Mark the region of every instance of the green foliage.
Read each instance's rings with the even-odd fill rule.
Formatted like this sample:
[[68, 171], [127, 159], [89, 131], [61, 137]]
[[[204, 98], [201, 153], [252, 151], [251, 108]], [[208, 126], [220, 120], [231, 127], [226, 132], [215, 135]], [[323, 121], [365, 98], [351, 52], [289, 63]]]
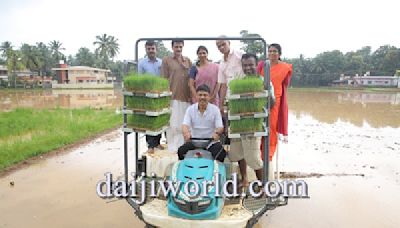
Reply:
[[127, 118], [128, 127], [130, 127], [136, 129], [147, 130], [156, 131], [169, 124], [170, 116], [170, 114], [164, 114], [156, 117], [141, 115], [134, 114], [132, 115], [128, 115]]
[[157, 48], [157, 57], [162, 59], [163, 57], [172, 55], [172, 52], [168, 49], [167, 49], [162, 41], [158, 41], [156, 42]]
[[113, 110], [103, 109], [105, 110], [96, 110], [87, 108], [83, 109], [25, 109], [17, 109], [10, 112], [0, 112], [0, 170], [25, 159], [47, 152], [81, 140], [86, 137], [94, 135], [103, 131], [117, 126], [121, 124], [121, 116], [116, 114]]
[[89, 48], [83, 47], [81, 47], [78, 51], [78, 52], [75, 56], [75, 58], [73, 64], [73, 65], [78, 66], [85, 66], [94, 67], [95, 65], [95, 54], [90, 51]]
[[152, 98], [144, 97], [128, 96], [126, 97], [127, 107], [129, 109], [141, 110], [154, 111], [159, 111], [165, 108], [168, 108], [170, 104], [170, 97]]
[[256, 92], [262, 92], [264, 89], [263, 81], [260, 77], [256, 76], [246, 76], [245, 78], [232, 80], [229, 84], [229, 86], [231, 94], [240, 94]]
[[[263, 51], [263, 42], [258, 40], [254, 41], [250, 40], [243, 40], [239, 42], [243, 43], [242, 44], [242, 48], [241, 49], [246, 53], [250, 53], [254, 54], [259, 58], [265, 58]], [[262, 37], [258, 34], [256, 33], [249, 33], [248, 30], [241, 30], [240, 33], [241, 37], [246, 38], [260, 38]]]
[[167, 79], [159, 77], [153, 75], [149, 75], [143, 74], [144, 75], [136, 74], [132, 74], [124, 78], [124, 86], [127, 91], [148, 92], [156, 92], [154, 93], [160, 92], [169, 91], [169, 83]]
[[51, 70], [52, 67], [56, 66], [57, 62], [52, 57], [51, 51], [47, 45], [42, 42], [37, 42], [39, 43], [36, 43], [37, 50], [39, 54], [38, 53], [38, 58], [41, 63], [41, 67], [39, 70], [39, 75], [42, 76], [48, 76], [54, 74]]
[[231, 133], [243, 133], [258, 132], [263, 131], [263, 127], [262, 126], [264, 119], [260, 118], [244, 118], [246, 119], [237, 120], [233, 120], [229, 122]]
[[263, 112], [263, 108], [267, 103], [267, 99], [265, 98], [258, 98], [254, 99], [240, 99], [230, 100], [228, 106], [229, 104], [229, 109], [232, 115], [233, 114], [237, 114], [254, 113], [258, 113]]
[[13, 49], [11, 42], [7, 41], [6, 41], [2, 43], [0, 47], [0, 51], [2, 52], [1, 56], [5, 58], [7, 61], [7, 59], [9, 56], [9, 51]]
[[43, 65], [43, 61], [42, 63], [40, 56], [40, 53], [37, 47], [32, 45], [27, 44], [23, 44], [20, 49], [22, 55], [22, 59], [21, 60], [24, 66], [32, 71], [34, 71], [39, 72]]

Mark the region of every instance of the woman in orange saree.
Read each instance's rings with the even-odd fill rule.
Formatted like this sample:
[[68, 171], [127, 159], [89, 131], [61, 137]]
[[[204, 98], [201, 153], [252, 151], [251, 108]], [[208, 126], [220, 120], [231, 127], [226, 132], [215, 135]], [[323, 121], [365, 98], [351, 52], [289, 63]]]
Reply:
[[[268, 48], [268, 58], [270, 62], [270, 79], [274, 87], [274, 94], [276, 99], [275, 104], [270, 111], [270, 146], [269, 159], [271, 162], [275, 153], [278, 141], [278, 133], [287, 136], [288, 134], [288, 116], [287, 93], [287, 88], [290, 82], [291, 77], [292, 73], [292, 65], [284, 62], [280, 60], [281, 52], [281, 46], [278, 44], [271, 44]], [[264, 75], [264, 62], [261, 61], [258, 65], [257, 69], [260, 75]], [[263, 159], [264, 138], [261, 141], [261, 156]]]

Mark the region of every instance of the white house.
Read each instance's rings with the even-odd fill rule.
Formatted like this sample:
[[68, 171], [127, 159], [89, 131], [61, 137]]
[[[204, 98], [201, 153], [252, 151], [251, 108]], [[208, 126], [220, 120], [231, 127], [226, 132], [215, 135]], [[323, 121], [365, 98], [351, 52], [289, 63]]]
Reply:
[[0, 65], [0, 79], [4, 81], [8, 81], [8, 70], [6, 66], [2, 65]]
[[111, 71], [107, 69], [103, 69], [95, 68], [84, 66], [66, 66], [66, 64], [61, 64], [59, 68], [52, 68], [53, 72], [54, 70], [58, 76], [59, 81], [58, 82], [62, 84], [79, 84], [83, 83], [88, 84], [103, 84], [112, 83], [115, 81], [115, 77], [110, 76]]
[[353, 81], [355, 86], [369, 86], [388, 87], [395, 87], [400, 88], [400, 77], [396, 76], [356, 76], [352, 78]]

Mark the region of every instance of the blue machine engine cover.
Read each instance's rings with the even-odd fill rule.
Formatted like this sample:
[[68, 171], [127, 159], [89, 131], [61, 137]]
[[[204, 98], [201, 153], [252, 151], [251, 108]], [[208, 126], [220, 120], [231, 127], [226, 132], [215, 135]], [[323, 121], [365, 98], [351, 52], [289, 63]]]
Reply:
[[[216, 219], [220, 216], [224, 203], [224, 199], [222, 196], [222, 192], [223, 186], [226, 181], [226, 172], [224, 164], [212, 159], [210, 152], [199, 149], [195, 150], [189, 151], [184, 160], [176, 162], [173, 167], [170, 179], [175, 185], [179, 190], [175, 197], [171, 192], [168, 196], [168, 214], [171, 216], [187, 219], [198, 220], [207, 220]], [[205, 196], [205, 183], [212, 183], [207, 186], [208, 190]], [[189, 194], [184, 193], [185, 185], [187, 185], [187, 190]], [[198, 191], [196, 189], [194, 182], [196, 182], [198, 187]], [[216, 196], [217, 189], [219, 192], [219, 196]], [[219, 177], [219, 180], [215, 180], [215, 177]], [[220, 187], [215, 187], [217, 183]]]

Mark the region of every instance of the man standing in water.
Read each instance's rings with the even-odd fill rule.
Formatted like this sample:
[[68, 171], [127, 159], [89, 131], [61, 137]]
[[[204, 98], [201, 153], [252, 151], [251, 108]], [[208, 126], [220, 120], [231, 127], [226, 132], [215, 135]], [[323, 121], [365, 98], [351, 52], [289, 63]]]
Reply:
[[[156, 76], [160, 76], [160, 70], [162, 62], [162, 60], [156, 57], [157, 53], [156, 43], [152, 40], [148, 40], [145, 44], [145, 48], [147, 57], [144, 58], [139, 61], [138, 66], [138, 70], [140, 74], [145, 74], [143, 73], [150, 74]], [[154, 153], [154, 148], [163, 149], [165, 148], [160, 144], [161, 137], [161, 133], [160, 135], [154, 136], [146, 135], [146, 140], [148, 147], [147, 153], [151, 154]]]
[[[231, 161], [238, 161], [241, 174], [242, 178], [242, 183], [241, 183], [243, 187], [248, 185], [246, 165], [249, 165], [255, 172], [258, 180], [262, 181], [263, 173], [263, 162], [260, 155], [259, 148], [260, 142], [260, 138], [252, 136], [242, 136], [241, 140], [232, 141], [231, 145], [231, 149], [228, 155]], [[241, 59], [241, 63], [243, 71], [246, 76], [253, 76], [257, 75], [257, 64], [258, 58], [253, 54], [243, 54]], [[273, 87], [270, 83], [270, 88], [272, 99], [271, 98], [272, 106], [274, 102]]]
[[171, 104], [171, 110], [170, 126], [167, 131], [168, 150], [171, 152], [177, 152], [178, 148], [184, 143], [181, 127], [186, 110], [190, 105], [190, 92], [188, 84], [189, 80], [188, 74], [189, 70], [192, 65], [190, 59], [182, 55], [182, 51], [184, 44], [183, 40], [175, 39], [177, 40], [172, 40], [173, 55], [171, 56], [164, 57], [161, 67], [161, 75], [169, 80], [170, 89], [172, 93]]

